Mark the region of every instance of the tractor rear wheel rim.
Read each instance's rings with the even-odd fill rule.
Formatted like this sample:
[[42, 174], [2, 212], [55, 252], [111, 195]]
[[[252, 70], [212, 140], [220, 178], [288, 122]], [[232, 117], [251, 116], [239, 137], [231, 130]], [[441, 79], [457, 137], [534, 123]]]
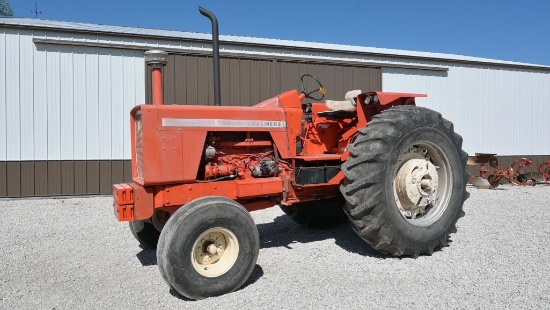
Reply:
[[221, 276], [232, 268], [238, 258], [239, 250], [239, 245], [237, 237], [230, 231], [224, 228], [217, 227], [209, 229], [200, 235], [195, 242], [193, 248], [191, 255], [192, 264], [195, 270], [202, 276], [211, 278]]
[[416, 142], [408, 148], [400, 155], [393, 184], [393, 190], [396, 204], [399, 211], [403, 217], [409, 224], [420, 227], [428, 226], [434, 223], [440, 218], [447, 208], [452, 192], [452, 185], [453, 183], [450, 162], [445, 154], [435, 143], [428, 141]]

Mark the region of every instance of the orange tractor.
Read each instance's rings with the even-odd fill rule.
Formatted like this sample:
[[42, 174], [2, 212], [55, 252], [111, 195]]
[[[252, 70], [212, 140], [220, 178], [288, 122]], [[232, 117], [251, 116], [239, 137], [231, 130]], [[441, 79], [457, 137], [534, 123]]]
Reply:
[[[466, 169], [467, 154], [461, 150], [462, 138], [454, 132], [453, 125], [438, 113], [415, 105], [415, 98], [426, 95], [353, 91], [348, 93], [346, 100], [321, 102], [325, 91], [320, 82], [311, 75], [303, 75], [301, 91], [291, 90], [251, 107], [180, 105], [163, 105], [162, 67], [166, 64], [166, 52], [152, 51], [145, 54], [146, 62], [152, 66], [153, 104], [136, 106], [131, 112], [132, 183], [113, 185], [114, 210], [118, 221], [129, 221], [132, 233], [144, 247], [156, 248], [158, 265], [163, 279], [178, 293], [191, 299], [199, 299], [231, 292], [243, 285], [253, 271], [259, 252], [259, 233], [249, 212], [277, 205], [297, 223], [313, 225], [328, 225], [348, 221], [359, 236], [375, 249], [392, 256], [417, 256], [431, 253], [447, 245], [450, 234], [456, 232], [456, 222], [463, 214], [463, 204], [468, 195], [466, 188], [468, 173]], [[220, 104], [217, 20], [211, 12], [200, 7], [201, 13], [212, 20], [216, 103]], [[307, 97], [317, 102], [304, 103]], [[306, 83], [317, 84], [313, 89]]]

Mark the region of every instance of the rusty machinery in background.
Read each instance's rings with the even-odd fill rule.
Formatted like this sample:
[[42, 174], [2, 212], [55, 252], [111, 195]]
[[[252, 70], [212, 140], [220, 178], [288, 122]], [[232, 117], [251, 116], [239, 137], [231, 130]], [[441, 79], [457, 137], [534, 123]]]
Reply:
[[540, 164], [538, 168], [538, 172], [541, 174], [542, 180], [543, 181], [547, 183], [550, 183], [550, 157], [549, 157], [547, 162], [545, 163]]
[[[531, 167], [534, 162], [528, 158], [521, 158], [515, 161], [509, 166], [505, 168], [500, 168], [496, 154], [475, 153], [477, 154], [468, 158], [468, 165], [475, 165], [479, 164], [479, 176], [473, 176], [469, 179], [469, 183], [479, 188], [497, 188], [502, 179], [506, 179], [511, 183], [522, 186], [532, 186], [536, 185], [537, 181]], [[548, 180], [548, 176], [550, 176], [550, 158], [549, 162], [539, 166], [539, 170], [543, 175], [543, 180]], [[540, 171], [546, 171], [544, 173]], [[546, 172], [546, 178], [544, 176]]]

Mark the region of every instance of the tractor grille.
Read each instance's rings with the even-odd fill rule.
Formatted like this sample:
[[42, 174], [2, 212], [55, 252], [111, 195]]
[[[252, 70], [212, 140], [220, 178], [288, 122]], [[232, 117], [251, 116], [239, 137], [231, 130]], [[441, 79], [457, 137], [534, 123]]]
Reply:
[[137, 170], [137, 176], [143, 179], [143, 137], [142, 128], [141, 111], [138, 111], [135, 115], [135, 154]]

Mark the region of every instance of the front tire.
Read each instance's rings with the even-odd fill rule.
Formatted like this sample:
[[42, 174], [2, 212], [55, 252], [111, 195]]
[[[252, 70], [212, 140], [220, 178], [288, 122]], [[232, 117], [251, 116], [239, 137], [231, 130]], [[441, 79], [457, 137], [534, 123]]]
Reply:
[[138, 240], [142, 247], [153, 250], [157, 248], [160, 233], [164, 226], [170, 216], [168, 212], [161, 210], [155, 209], [152, 218], [145, 220], [137, 220], [129, 222], [129, 226], [133, 236]]
[[146, 220], [137, 220], [129, 222], [129, 226], [132, 233], [136, 240], [140, 243], [142, 247], [153, 250], [157, 248], [157, 245], [160, 234], [160, 232], [154, 225], [151, 219]]
[[345, 210], [351, 220], [351, 225], [361, 238], [377, 250], [393, 256], [417, 256], [421, 254], [431, 254], [436, 250], [447, 245], [449, 234], [456, 232], [456, 221], [464, 215], [463, 203], [469, 195], [466, 191], [466, 185], [469, 175], [466, 169], [467, 154], [461, 150], [462, 138], [454, 132], [452, 123], [442, 118], [440, 114], [425, 108], [410, 106], [399, 106], [387, 110], [373, 118], [366, 128], [361, 129], [357, 138], [349, 149], [351, 157], [341, 166], [346, 176], [340, 189], [347, 201]]
[[182, 296], [196, 300], [228, 293], [240, 288], [249, 277], [255, 266], [259, 252], [259, 235], [253, 219], [245, 208], [236, 202], [225, 197], [211, 196], [197, 199], [190, 202], [179, 209], [171, 216], [161, 233], [157, 250], [157, 260], [161, 275], [170, 287]]

